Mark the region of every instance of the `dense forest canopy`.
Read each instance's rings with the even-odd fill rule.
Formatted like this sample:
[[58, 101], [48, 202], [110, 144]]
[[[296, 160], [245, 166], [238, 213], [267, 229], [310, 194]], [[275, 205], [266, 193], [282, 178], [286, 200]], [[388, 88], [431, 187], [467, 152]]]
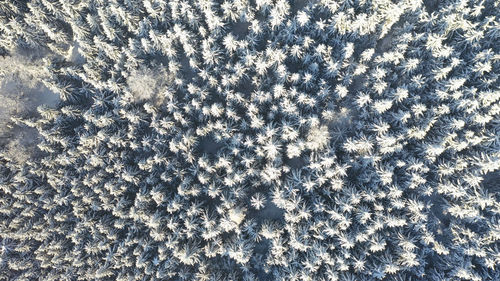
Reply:
[[437, 280], [500, 280], [500, 2], [493, 0], [233, 0], [218, 1], [202, 0], [12, 0], [0, 2], [0, 280]]

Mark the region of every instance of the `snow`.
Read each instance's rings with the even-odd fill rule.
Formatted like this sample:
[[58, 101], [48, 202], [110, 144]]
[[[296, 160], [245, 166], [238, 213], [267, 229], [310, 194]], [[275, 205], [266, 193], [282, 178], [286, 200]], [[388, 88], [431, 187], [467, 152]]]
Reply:
[[219, 143], [214, 139], [211, 137], [206, 137], [201, 140], [199, 144], [199, 149], [202, 154], [215, 155], [216, 155], [219, 150], [223, 147], [223, 144]]
[[161, 99], [161, 93], [165, 88], [165, 76], [166, 74], [162, 71], [155, 71], [147, 69], [139, 69], [131, 72], [127, 78], [127, 83], [128, 87], [134, 98], [135, 102], [140, 102], [148, 100], [153, 100], [159, 103]]
[[270, 200], [269, 199], [265, 205], [265, 207], [257, 211], [254, 211], [250, 217], [257, 218], [255, 219], [262, 220], [268, 220], [279, 221], [284, 220], [284, 210], [280, 208]]
[[80, 46], [78, 42], [73, 42], [73, 44], [68, 50], [66, 59], [71, 62], [78, 65], [81, 65], [85, 63], [85, 59], [80, 52]]
[[318, 2], [318, 0], [293, 0], [292, 3], [293, 3], [291, 6], [292, 13], [295, 14], [300, 11], [307, 7], [308, 4], [312, 4]]
[[492, 193], [496, 193], [500, 191], [500, 170], [495, 170], [497, 171], [490, 172], [485, 175], [482, 183], [484, 187], [488, 192]]
[[250, 23], [246, 22], [237, 22], [232, 25], [232, 32], [236, 37], [238, 39], [244, 39], [247, 34], [248, 34]]
[[40, 141], [40, 136], [36, 129], [23, 126], [15, 125], [10, 118], [15, 117], [20, 117], [29, 118], [37, 115], [37, 107], [44, 105], [51, 107], [56, 107], [59, 101], [59, 97], [44, 86], [41, 82], [48, 75], [39, 69], [41, 69], [42, 60], [34, 56], [29, 57], [18, 54], [17, 55], [4, 57], [0, 59], [0, 95], [1, 101], [0, 105], [0, 149], [5, 149], [6, 155], [10, 158], [20, 162], [24, 162], [34, 153], [38, 153], [36, 145]]
[[434, 12], [437, 12], [439, 4], [439, 1], [437, 0], [425, 0], [423, 1], [426, 11], [430, 14]]

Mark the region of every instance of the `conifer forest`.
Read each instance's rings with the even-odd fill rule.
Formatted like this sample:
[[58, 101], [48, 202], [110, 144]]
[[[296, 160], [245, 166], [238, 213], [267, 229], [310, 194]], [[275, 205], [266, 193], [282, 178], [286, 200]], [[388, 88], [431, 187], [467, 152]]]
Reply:
[[186, 281], [411, 281], [500, 280], [500, 0], [0, 0], [0, 281], [136, 281], [159, 280]]

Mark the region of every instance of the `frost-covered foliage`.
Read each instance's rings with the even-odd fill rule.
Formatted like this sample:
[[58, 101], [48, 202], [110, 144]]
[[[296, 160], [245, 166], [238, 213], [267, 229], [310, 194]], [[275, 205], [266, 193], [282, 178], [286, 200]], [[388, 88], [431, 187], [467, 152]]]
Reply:
[[161, 95], [157, 94], [165, 90], [164, 73], [160, 72], [159, 73], [155, 73], [149, 70], [139, 70], [131, 72], [127, 78], [127, 83], [129, 90], [133, 96], [135, 101], [139, 102], [148, 100], [149, 101], [154, 101], [159, 102], [161, 99]]
[[345, 0], [291, 1], [280, 0], [232, 1], [95, 0], [83, 1], [30, 0], [0, 2], [0, 54], [11, 57], [18, 49], [45, 51], [43, 84], [62, 99], [55, 108], [39, 107], [40, 116], [17, 121], [37, 129], [43, 139], [37, 146], [45, 153], [19, 164], [4, 152], [0, 158], [0, 280], [500, 280], [500, 117], [500, 1]]

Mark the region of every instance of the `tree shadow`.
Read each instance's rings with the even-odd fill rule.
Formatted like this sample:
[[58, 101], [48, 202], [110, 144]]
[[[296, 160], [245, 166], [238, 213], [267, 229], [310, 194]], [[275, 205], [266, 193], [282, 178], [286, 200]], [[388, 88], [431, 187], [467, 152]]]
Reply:
[[239, 40], [240, 40], [244, 39], [249, 32], [249, 28], [251, 24], [248, 22], [237, 22], [233, 24], [232, 23], [231, 30], [232, 34]]
[[253, 217], [260, 221], [266, 220], [283, 221], [284, 219], [284, 209], [282, 209], [277, 206], [271, 200], [267, 200], [266, 205], [261, 209], [252, 213]]
[[297, 12], [303, 9], [310, 4], [312, 4], [318, 2], [318, 0], [293, 0], [291, 4], [291, 14], [293, 15], [297, 14]]
[[496, 170], [486, 174], [483, 178], [482, 186], [489, 192], [492, 193], [498, 194], [500, 191], [500, 170]]
[[189, 62], [189, 58], [182, 52], [181, 52], [179, 61], [181, 65], [181, 72], [183, 76], [187, 81], [187, 82], [191, 82], [196, 76], [197, 75], [193, 68], [192, 69]]
[[433, 12], [437, 11], [437, 10], [439, 6], [439, 1], [437, 0], [424, 0], [423, 3], [426, 11], [430, 14]]
[[220, 150], [224, 145], [224, 144], [217, 142], [213, 137], [209, 136], [201, 138], [201, 139], [198, 143], [196, 149], [200, 154], [205, 154], [211, 157], [214, 157]]
[[307, 160], [303, 157], [295, 157], [291, 158], [285, 157], [284, 160], [284, 164], [293, 169], [300, 169], [307, 165]]

